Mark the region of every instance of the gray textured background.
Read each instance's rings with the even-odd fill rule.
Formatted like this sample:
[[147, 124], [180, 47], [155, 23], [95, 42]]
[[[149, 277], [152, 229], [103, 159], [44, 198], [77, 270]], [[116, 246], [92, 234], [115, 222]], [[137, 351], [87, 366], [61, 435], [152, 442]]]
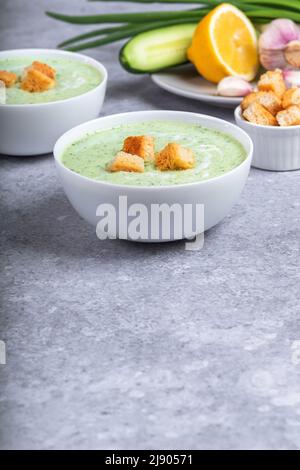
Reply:
[[[7, 342], [7, 366], [0, 365], [1, 448], [68, 449], [142, 449], [300, 449], [299, 213], [300, 172], [274, 173], [253, 170], [240, 202], [223, 222], [206, 234], [204, 250], [197, 252], [185, 252], [183, 243], [147, 246], [119, 241], [100, 242], [91, 227], [79, 218], [69, 205], [57, 180], [53, 160], [50, 156], [27, 158], [1, 157], [1, 242], [2, 264], [1, 284], [2, 304], [0, 339]], [[139, 5], [89, 4], [82, 0], [61, 1], [57, 0], [0, 0], [0, 49], [24, 47], [53, 47], [61, 40], [79, 32], [80, 28], [47, 19], [43, 13], [46, 8], [73, 13], [117, 9], [140, 9]], [[232, 113], [173, 96], [156, 88], [148, 77], [136, 77], [123, 72], [117, 62], [118, 44], [87, 52], [107, 65], [110, 76], [104, 114], [130, 110], [163, 108], [196, 111], [232, 119]]]

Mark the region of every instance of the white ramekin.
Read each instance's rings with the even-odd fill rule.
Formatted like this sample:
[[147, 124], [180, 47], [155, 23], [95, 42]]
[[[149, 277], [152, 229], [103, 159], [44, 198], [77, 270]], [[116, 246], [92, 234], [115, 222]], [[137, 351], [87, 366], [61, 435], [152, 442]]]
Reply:
[[[229, 212], [233, 206], [238, 200], [246, 182], [250, 168], [253, 150], [253, 144], [248, 135], [236, 126], [220, 119], [194, 113], [175, 111], [140, 111], [113, 115], [100, 118], [84, 124], [69, 131], [60, 138], [54, 147], [54, 154], [57, 170], [64, 189], [68, 198], [75, 209], [86, 221], [94, 225], [100, 220], [96, 213], [98, 205], [106, 203], [118, 207], [119, 196], [127, 196], [129, 206], [136, 203], [145, 205], [150, 214], [152, 204], [179, 204], [184, 209], [185, 204], [195, 205], [204, 204], [204, 231], [219, 223]], [[229, 134], [240, 142], [246, 150], [247, 157], [240, 165], [223, 175], [211, 179], [193, 183], [168, 186], [159, 186], [155, 187], [120, 185], [94, 180], [78, 174], [64, 166], [61, 161], [65, 148], [88, 133], [99, 130], [108, 129], [126, 123], [137, 123], [151, 120], [169, 120], [201, 125]], [[167, 241], [161, 238], [150, 238], [138, 241]], [[169, 240], [177, 239], [172, 233]], [[151, 217], [148, 224], [151, 226]]]
[[46, 103], [13, 105], [9, 104], [0, 104], [0, 154], [20, 156], [37, 155], [52, 152], [56, 140], [65, 132], [75, 126], [92, 119], [98, 117], [104, 101], [107, 81], [107, 72], [104, 66], [97, 61], [86, 56], [65, 51], [42, 49], [22, 49], [0, 52], [0, 58], [15, 57], [29, 55], [38, 58], [44, 56], [65, 57], [87, 63], [99, 70], [103, 78], [100, 84], [93, 89], [83, 94], [68, 99]]
[[235, 118], [237, 125], [245, 131], [252, 139], [254, 146], [254, 150], [252, 166], [262, 169], [276, 171], [286, 171], [300, 169], [300, 126], [282, 127], [264, 126], [253, 124], [245, 120], [242, 116], [241, 108], [240, 106], [235, 109]]

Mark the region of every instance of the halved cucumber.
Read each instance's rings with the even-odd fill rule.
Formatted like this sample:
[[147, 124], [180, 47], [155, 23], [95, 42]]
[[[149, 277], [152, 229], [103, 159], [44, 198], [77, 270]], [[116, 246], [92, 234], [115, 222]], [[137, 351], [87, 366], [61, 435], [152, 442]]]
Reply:
[[164, 27], [138, 34], [126, 43], [120, 51], [120, 61], [124, 68], [133, 73], [153, 73], [169, 67], [181, 64], [187, 62], [187, 50], [192, 40], [193, 35], [197, 25], [196, 23], [184, 24]]

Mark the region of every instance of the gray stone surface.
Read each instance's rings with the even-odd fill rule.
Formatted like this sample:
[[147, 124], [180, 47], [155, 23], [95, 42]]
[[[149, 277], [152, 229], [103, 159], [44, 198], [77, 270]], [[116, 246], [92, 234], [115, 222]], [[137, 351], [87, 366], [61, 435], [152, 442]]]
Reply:
[[[91, 227], [81, 220], [69, 205], [57, 179], [52, 155], [32, 158], [1, 157], [1, 285], [2, 305], [0, 338], [7, 344], [7, 366], [0, 365], [1, 393], [0, 397], [1, 449], [84, 449], [296, 449], [300, 449], [299, 212], [300, 172], [274, 173], [253, 170], [241, 199], [223, 223], [206, 233], [204, 250], [197, 252], [186, 252], [182, 243], [148, 246], [120, 241], [100, 242]], [[59, 1], [55, 0], [1, 0], [0, 49], [37, 46], [54, 47], [58, 42], [81, 29], [46, 19], [43, 13], [46, 8], [69, 12], [109, 10], [116, 5], [88, 4], [82, 0]], [[122, 71], [117, 60], [118, 45], [87, 52], [107, 65], [110, 77], [104, 113], [159, 108], [197, 111], [232, 119], [232, 113], [173, 96], [156, 88], [148, 77], [134, 77]], [[138, 9], [137, 5], [118, 5], [118, 9]]]

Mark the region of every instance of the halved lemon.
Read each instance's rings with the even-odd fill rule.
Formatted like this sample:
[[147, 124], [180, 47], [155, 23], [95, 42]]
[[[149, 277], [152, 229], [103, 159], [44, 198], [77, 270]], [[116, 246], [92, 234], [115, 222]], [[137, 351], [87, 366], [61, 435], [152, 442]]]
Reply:
[[254, 79], [257, 73], [259, 65], [257, 35], [254, 27], [245, 14], [233, 5], [224, 3], [212, 10], [199, 24], [194, 34], [190, 48], [188, 50], [188, 57], [190, 61], [194, 63], [199, 73], [208, 80], [217, 83], [226, 76], [235, 76], [250, 81]]

